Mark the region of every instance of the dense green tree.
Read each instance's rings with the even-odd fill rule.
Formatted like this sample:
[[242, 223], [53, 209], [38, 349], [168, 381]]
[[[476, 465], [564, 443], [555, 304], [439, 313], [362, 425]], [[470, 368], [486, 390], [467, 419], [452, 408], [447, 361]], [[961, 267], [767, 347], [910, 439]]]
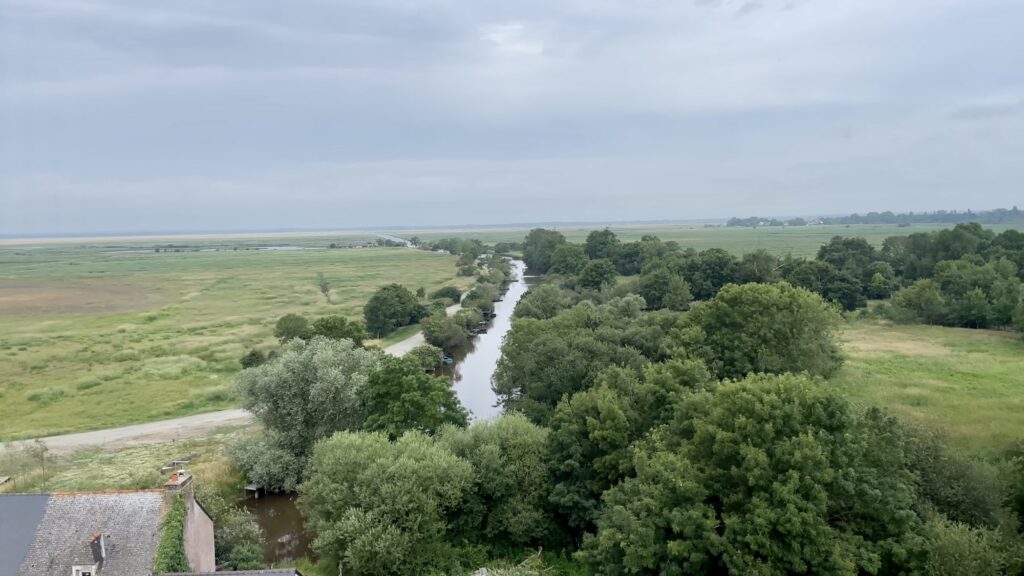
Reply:
[[558, 247], [553, 254], [549, 271], [553, 273], [567, 275], [578, 275], [588, 263], [588, 258], [584, 250], [580, 245], [571, 243], [565, 243]]
[[736, 281], [737, 262], [735, 257], [727, 251], [717, 248], [713, 248], [703, 251], [687, 259], [682, 266], [683, 277], [689, 283], [694, 297], [699, 300], [711, 299], [725, 285]]
[[1013, 324], [1022, 335], [1024, 335], [1024, 287], [1022, 287], [1018, 302], [1013, 314]]
[[605, 227], [605, 229], [591, 231], [588, 235], [585, 242], [585, 251], [587, 256], [592, 260], [605, 259], [613, 259], [620, 245], [620, 243], [614, 232]]
[[762, 283], [771, 283], [779, 280], [779, 270], [780, 264], [778, 258], [762, 248], [754, 252], [744, 254], [737, 266], [736, 273], [736, 283], [743, 283], [757, 282]]
[[442, 312], [432, 315], [422, 320], [421, 324], [424, 337], [429, 344], [447, 350], [463, 347], [469, 343], [470, 335], [466, 328], [455, 319]]
[[553, 256], [558, 247], [565, 243], [564, 235], [556, 231], [538, 228], [530, 231], [524, 242], [523, 249], [524, 261], [532, 273], [541, 274], [547, 273], [551, 265]]
[[892, 297], [892, 315], [895, 320], [906, 322], [921, 322], [929, 324], [943, 324], [948, 316], [947, 302], [937, 284], [932, 279], [922, 279], [909, 286], [898, 291]]
[[419, 302], [415, 295], [406, 288], [398, 284], [391, 284], [379, 288], [374, 294], [364, 308], [364, 314], [366, 327], [372, 335], [381, 336], [389, 334], [399, 327], [417, 323], [426, 315], [426, 309]]
[[691, 361], [674, 361], [651, 366], [641, 375], [613, 366], [601, 373], [594, 388], [563, 399], [550, 423], [551, 467], [553, 484], [550, 500], [576, 536], [590, 529], [599, 508], [601, 495], [624, 478], [633, 474], [632, 445], [652, 428], [665, 422], [671, 417], [674, 403], [684, 391], [700, 389], [711, 383], [711, 377], [702, 363]]
[[835, 236], [830, 241], [819, 248], [817, 259], [830, 264], [839, 270], [845, 270], [850, 272], [859, 279], [863, 279], [870, 266], [878, 257], [875, 249], [866, 239], [858, 237], [847, 237]]
[[353, 341], [357, 346], [361, 346], [364, 340], [368, 337], [365, 326], [361, 322], [355, 321], [350, 321], [346, 318], [341, 316], [334, 315], [320, 318], [315, 321], [312, 326], [312, 330], [314, 334], [335, 340], [342, 339], [348, 339]]
[[941, 435], [934, 430], [922, 427], [911, 427], [906, 429], [908, 465], [918, 478], [918, 490], [924, 505], [954, 521], [981, 527], [995, 527], [999, 520], [1003, 494], [998, 479], [987, 467], [953, 452], [947, 447]]
[[596, 290], [600, 290], [609, 286], [614, 285], [617, 275], [614, 265], [609, 259], [596, 259], [587, 263], [580, 273], [578, 282], [581, 287]]
[[238, 379], [244, 407], [256, 416], [272, 443], [302, 462], [310, 453], [315, 442], [340, 430], [354, 430], [360, 427], [365, 417], [357, 393], [381, 361], [381, 353], [357, 347], [350, 341], [315, 337], [308, 342], [296, 339], [286, 343], [281, 353], [272, 360], [261, 366], [243, 371]]
[[232, 460], [245, 475], [247, 481], [268, 490], [294, 491], [301, 482], [306, 463], [305, 458], [301, 458], [282, 447], [273, 434], [262, 436], [246, 436], [229, 444], [226, 451]]
[[338, 434], [318, 444], [312, 457], [309, 478], [300, 488], [299, 505], [308, 519], [307, 527], [316, 536], [314, 547], [321, 560], [349, 576], [382, 575], [420, 575], [457, 572], [456, 556], [448, 534], [448, 519], [462, 504], [474, 481], [473, 466], [421, 433], [408, 433], [392, 444], [384, 434], [360, 432]]
[[639, 280], [639, 293], [644, 299], [650, 309], [658, 309], [667, 308], [673, 310], [687, 310], [693, 298], [688, 284], [679, 276], [671, 272], [664, 265], [653, 265], [644, 271]]
[[445, 298], [449, 299], [456, 303], [461, 299], [462, 293], [457, 287], [451, 286], [446, 286], [430, 294], [430, 299]]
[[819, 296], [783, 282], [776, 284], [727, 285], [713, 300], [695, 305], [690, 315], [699, 332], [691, 344], [717, 375], [724, 378], [736, 378], [752, 373], [808, 372], [813, 375], [829, 376], [841, 365], [841, 357], [832, 331], [839, 317]]
[[859, 417], [841, 397], [806, 377], [757, 375], [740, 382], [727, 382], [713, 390], [685, 395], [670, 425], [658, 429], [635, 454], [636, 475], [609, 489], [597, 519], [598, 533], [586, 540], [583, 559], [601, 574], [846, 574], [891, 572], [893, 559], [901, 557], [902, 542], [920, 522], [914, 511], [914, 476], [905, 468], [902, 441], [896, 423], [874, 411]]
[[469, 428], [446, 427], [438, 436], [438, 442], [457, 456], [471, 463], [476, 473], [473, 487], [453, 524], [453, 529], [468, 541], [484, 543], [500, 549], [547, 544], [556, 538], [557, 528], [548, 510], [547, 499], [550, 489], [548, 467], [548, 430], [532, 423], [522, 415], [512, 414], [472, 424]]
[[573, 304], [571, 297], [561, 288], [553, 284], [544, 284], [537, 287], [531, 288], [517, 303], [514, 313], [516, 317], [528, 317], [542, 320], [552, 318]]
[[359, 389], [358, 393], [365, 415], [362, 430], [385, 432], [393, 440], [407, 431], [413, 430], [430, 434], [446, 424], [465, 426], [468, 420], [468, 414], [457, 398], [449, 380], [426, 374], [416, 361], [396, 358], [385, 358], [379, 368], [370, 374], [367, 382]]
[[822, 286], [821, 295], [824, 299], [837, 304], [846, 311], [851, 311], [866, 306], [866, 299], [861, 282], [855, 274], [848, 270], [840, 270]]
[[955, 304], [955, 314], [958, 324], [972, 328], [983, 328], [988, 326], [989, 321], [991, 314], [991, 307], [982, 288], [973, 288], [961, 297]]
[[617, 271], [620, 275], [629, 276], [639, 274], [643, 265], [643, 248], [640, 242], [628, 242], [620, 245], [612, 257], [614, 263]]
[[630, 299], [622, 298], [601, 306], [585, 301], [551, 319], [516, 318], [502, 348], [502, 354], [493, 378], [493, 387], [506, 411], [520, 410], [536, 423], [546, 423], [562, 396], [590, 388], [598, 374], [607, 366], [616, 365], [639, 370], [648, 362], [637, 348], [621, 346], [628, 328], [640, 319], [641, 298], [634, 296]]
[[413, 362], [424, 371], [437, 369], [441, 365], [443, 352], [442, 348], [425, 343], [414, 348], [407, 353], [402, 357]]
[[275, 325], [274, 335], [279, 341], [284, 342], [297, 338], [307, 340], [313, 336], [313, 332], [307, 319], [297, 314], [287, 314], [279, 319]]

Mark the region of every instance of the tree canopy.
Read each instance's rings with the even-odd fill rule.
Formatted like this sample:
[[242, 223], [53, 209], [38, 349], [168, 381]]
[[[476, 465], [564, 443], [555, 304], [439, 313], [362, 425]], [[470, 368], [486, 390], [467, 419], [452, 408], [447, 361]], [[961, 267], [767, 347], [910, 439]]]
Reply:
[[364, 307], [364, 315], [367, 330], [373, 335], [385, 335], [389, 334], [399, 327], [417, 323], [428, 314], [425, 307], [421, 305], [416, 296], [405, 287], [398, 284], [389, 284], [378, 289]]

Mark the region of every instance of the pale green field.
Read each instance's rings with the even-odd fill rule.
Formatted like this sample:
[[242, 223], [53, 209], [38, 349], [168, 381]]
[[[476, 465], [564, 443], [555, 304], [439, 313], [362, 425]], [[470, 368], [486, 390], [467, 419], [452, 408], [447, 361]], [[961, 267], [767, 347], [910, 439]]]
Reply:
[[[738, 254], [763, 249], [779, 255], [790, 253], [796, 256], [814, 256], [819, 247], [834, 236], [860, 236], [879, 246], [888, 236], [903, 236], [915, 232], [923, 232], [953, 227], [946, 225], [915, 225], [903, 228], [893, 225], [815, 226], [784, 228], [727, 228], [723, 226], [707, 227], [697, 224], [659, 225], [632, 225], [610, 224], [606, 226], [614, 231], [623, 242], [637, 240], [648, 234], [657, 236], [663, 240], [674, 240], [686, 248], [701, 250], [717, 247]], [[449, 237], [477, 238], [486, 243], [509, 242], [521, 242], [530, 228], [453, 228], [446, 229], [403, 230], [392, 234], [405, 238], [418, 236], [426, 241]], [[571, 241], [581, 242], [591, 230], [605, 228], [600, 224], [584, 226], [570, 226], [554, 227]], [[998, 233], [1011, 226], [985, 226]]]
[[837, 377], [830, 382], [855, 402], [882, 406], [906, 420], [932, 427], [943, 432], [952, 445], [968, 453], [984, 456], [996, 456], [1012, 442], [1024, 438], [1024, 343], [1018, 333], [918, 325], [905, 326], [863, 321], [850, 323], [841, 335], [847, 360]]
[[[312, 318], [332, 313], [361, 319], [362, 307], [379, 285], [394, 282], [431, 291], [448, 284], [464, 285], [472, 279], [456, 278], [455, 257], [402, 248], [275, 251], [231, 249], [156, 253], [134, 242], [127, 246], [107, 243], [82, 245], [0, 246], [0, 440], [104, 428], [224, 408], [236, 404], [232, 387], [240, 356], [250, 347], [273, 347], [272, 326], [280, 316], [294, 311]], [[320, 239], [274, 240], [274, 244], [325, 246], [330, 241], [352, 240], [335, 236]], [[317, 284], [317, 273], [323, 273], [330, 284], [332, 303], [327, 303]], [[225, 242], [187, 242], [206, 250]]]

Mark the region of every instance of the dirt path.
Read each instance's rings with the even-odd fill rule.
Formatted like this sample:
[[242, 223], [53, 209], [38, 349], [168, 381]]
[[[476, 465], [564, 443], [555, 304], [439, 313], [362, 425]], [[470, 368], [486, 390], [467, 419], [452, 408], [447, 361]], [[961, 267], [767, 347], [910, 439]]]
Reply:
[[[135, 445], [168, 442], [203, 436], [219, 427], [244, 425], [253, 422], [253, 416], [245, 410], [239, 408], [184, 417], [102, 430], [53, 436], [40, 438], [54, 454], [68, 454], [87, 447], [102, 447], [106, 449], [116, 449]], [[386, 353], [400, 357], [426, 341], [421, 332], [384, 349]], [[10, 443], [13, 448], [18, 449], [36, 440], [23, 440]], [[445, 310], [450, 317], [461, 309], [461, 304], [454, 304]]]
[[[401, 357], [421, 344], [425, 343], [425, 339], [421, 331], [416, 334], [383, 349], [385, 352], [396, 357]], [[445, 308], [448, 316], [452, 316], [462, 309], [461, 302]]]
[[[219, 427], [243, 425], [250, 423], [253, 418], [251, 414], [239, 408], [172, 419], [103, 430], [54, 436], [39, 439], [54, 453], [65, 454], [88, 447], [102, 447], [108, 449], [113, 449], [135, 445], [175, 441], [205, 435]], [[10, 443], [15, 449], [34, 442], [34, 440], [24, 440]]]

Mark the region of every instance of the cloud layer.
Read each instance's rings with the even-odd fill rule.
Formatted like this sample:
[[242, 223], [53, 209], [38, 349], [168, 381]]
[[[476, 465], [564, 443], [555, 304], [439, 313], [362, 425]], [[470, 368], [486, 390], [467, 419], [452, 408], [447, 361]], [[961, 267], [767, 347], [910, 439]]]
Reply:
[[0, 233], [375, 226], [617, 219], [685, 219], [750, 214], [774, 215], [1007, 206], [1020, 201], [1024, 159], [1024, 5], [1016, 0], [779, 0], [454, 2], [450, 0], [310, 0], [300, 4], [254, 0], [158, 3], [97, 0], [0, 0]]

